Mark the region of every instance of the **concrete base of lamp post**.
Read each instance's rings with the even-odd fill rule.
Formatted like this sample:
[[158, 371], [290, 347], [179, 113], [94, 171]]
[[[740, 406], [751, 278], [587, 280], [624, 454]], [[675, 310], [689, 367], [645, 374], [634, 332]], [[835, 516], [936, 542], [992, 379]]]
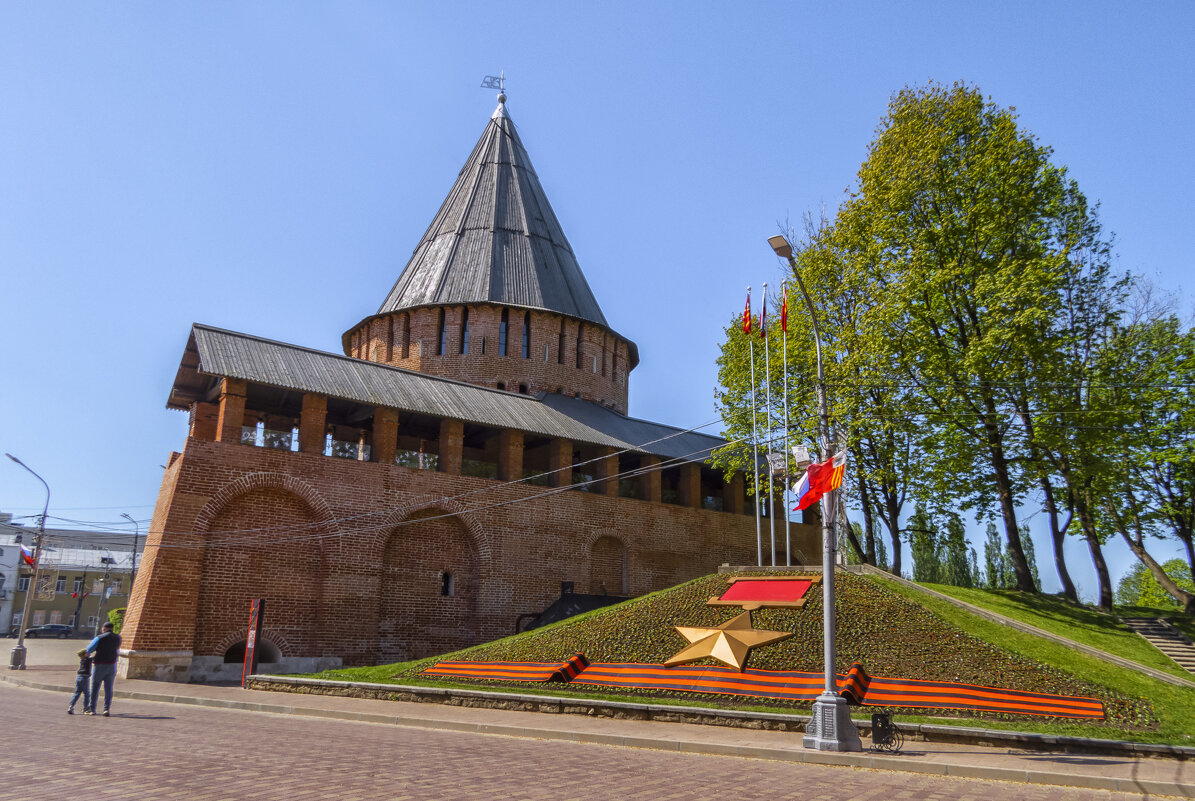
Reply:
[[803, 738], [803, 747], [821, 751], [862, 751], [862, 745], [858, 732], [850, 716], [850, 710], [847, 700], [839, 695], [822, 693], [814, 702], [811, 719], [806, 728], [806, 733]]
[[12, 648], [11, 652], [9, 669], [14, 670], [24, 670], [26, 662], [26, 648], [22, 645], [17, 645]]

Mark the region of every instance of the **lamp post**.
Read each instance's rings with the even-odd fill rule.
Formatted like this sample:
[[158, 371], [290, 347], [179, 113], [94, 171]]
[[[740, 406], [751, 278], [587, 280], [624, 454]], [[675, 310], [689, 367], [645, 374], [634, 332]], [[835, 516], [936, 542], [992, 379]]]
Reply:
[[[836, 644], [835, 635], [835, 564], [836, 540], [830, 520], [836, 491], [832, 491], [822, 498], [823, 556], [824, 690], [814, 702], [812, 716], [803, 739], [804, 747], [825, 751], [861, 751], [862, 747], [858, 732], [850, 718], [849, 704], [838, 694], [835, 669]], [[769, 237], [768, 242], [777, 255], [787, 260], [792, 274], [806, 305], [814, 334], [817, 370], [816, 394], [819, 413], [819, 461], [824, 461], [832, 456], [820, 334], [815, 310], [810, 297], [802, 282], [791, 245], [783, 235]]]
[[122, 513], [121, 517], [133, 524], [135, 531], [134, 543], [132, 555], [130, 583], [129, 587], [128, 596], [131, 602], [132, 591], [135, 581], [136, 572], [137, 550], [139, 539], [139, 524], [127, 513]]
[[18, 641], [11, 651], [9, 670], [24, 670], [26, 666], [26, 649], [24, 643], [24, 631], [28, 624], [37, 578], [50, 496], [50, 489], [44, 479], [20, 460], [11, 454], [5, 453], [7, 457], [30, 473], [42, 483], [46, 491], [45, 505], [40, 520], [38, 532], [34, 541], [35, 552], [31, 578], [26, 591], [21, 621], [18, 630]]

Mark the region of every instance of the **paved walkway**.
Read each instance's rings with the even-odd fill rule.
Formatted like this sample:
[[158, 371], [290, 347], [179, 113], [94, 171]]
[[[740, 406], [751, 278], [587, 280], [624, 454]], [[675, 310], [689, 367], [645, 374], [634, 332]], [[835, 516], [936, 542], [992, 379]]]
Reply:
[[[802, 748], [799, 737], [788, 733], [427, 704], [241, 690], [237, 687], [117, 681], [116, 715], [135, 711], [135, 720], [183, 716], [160, 702], [273, 714], [259, 716], [275, 724], [201, 722], [199, 739], [190, 738], [190, 746], [202, 754], [233, 732], [246, 731], [260, 725], [278, 725], [305, 741], [313, 737], [324, 743], [322, 727], [341, 720], [400, 726], [405, 749], [411, 740], [445, 745], [457, 737], [497, 735], [574, 745], [585, 744], [622, 747], [601, 757], [617, 763], [642, 763], [643, 776], [627, 787], [659, 787], [649, 751], [743, 757], [771, 762], [736, 762], [720, 769], [739, 776], [755, 776], [775, 770], [831, 770], [824, 779], [832, 789], [858, 781], [859, 771], [829, 769], [823, 766], [870, 768], [871, 780], [890, 789], [857, 798], [934, 797], [940, 790], [948, 797], [1010, 797], [1025, 798], [1117, 797], [1103, 794], [1058, 795], [1065, 787], [1126, 793], [1128, 798], [1154, 794], [1195, 798], [1195, 761], [1034, 753], [959, 744], [907, 743], [903, 755], [817, 753]], [[5, 709], [0, 767], [16, 744], [8, 718], [15, 698], [35, 696], [45, 704], [54, 730], [73, 720], [62, 713], [74, 678], [70, 669], [32, 666], [28, 671], [0, 673], [0, 708]], [[508, 763], [488, 778], [508, 783], [512, 773], [525, 783], [524, 771], [538, 772], [558, 756], [550, 749]], [[925, 782], [955, 779], [1030, 783], [1038, 787], [1007, 785], [1000, 792], [930, 787]], [[504, 794], [482, 793], [490, 798], [564, 798], [567, 794], [534, 795], [520, 784]], [[487, 737], [467, 748], [493, 749], [511, 747], [503, 738]], [[168, 757], [175, 745], [151, 740], [146, 752], [152, 765], [159, 745], [166, 749], [159, 757]], [[654, 799], [702, 797], [692, 786], [690, 792], [641, 794]], [[299, 761], [308, 757], [308, 744], [277, 757]], [[459, 797], [481, 793], [479, 785], [468, 783], [459, 785]], [[660, 768], [663, 773], [679, 780], [695, 769]], [[607, 798], [638, 797], [613, 788], [599, 795]], [[817, 798], [820, 793], [771, 794], [766, 797]], [[84, 719], [89, 738], [100, 733], [94, 720]], [[451, 766], [446, 760], [431, 756], [433, 771]], [[458, 797], [455, 791], [447, 795], [416, 793], [410, 797]], [[57, 692], [59, 696], [22, 690], [18, 686]], [[355, 764], [361, 756], [351, 751], [341, 754]], [[252, 739], [245, 746], [246, 759], [257, 747]], [[834, 798], [857, 797], [834, 789]], [[792, 778], [775, 786], [792, 789]], [[595, 780], [612, 781], [600, 771]], [[550, 761], [531, 765], [526, 759]], [[285, 726], [278, 715], [290, 716]], [[378, 765], [361, 768], [373, 772]]]

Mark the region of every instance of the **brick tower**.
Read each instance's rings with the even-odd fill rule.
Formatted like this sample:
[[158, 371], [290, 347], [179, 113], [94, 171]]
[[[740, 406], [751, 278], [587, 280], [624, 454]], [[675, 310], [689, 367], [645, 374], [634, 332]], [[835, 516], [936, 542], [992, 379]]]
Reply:
[[[238, 677], [250, 598], [268, 599], [260, 649], [269, 671], [311, 671], [338, 665], [376, 664], [433, 655], [509, 634], [526, 613], [546, 609], [567, 581], [584, 591], [636, 596], [731, 564], [753, 563], [756, 549], [754, 517], [741, 474], [728, 479], [704, 463], [723, 439], [627, 416], [627, 378], [639, 360], [636, 345], [610, 328], [577, 263], [500, 96], [499, 105], [439, 211], [380, 309], [342, 335], [343, 356], [203, 325], [193, 324], [166, 406], [189, 414], [187, 441], [168, 461], [125, 623], [121, 675], [183, 681]], [[814, 526], [794, 526], [793, 563], [820, 552]]]
[[341, 340], [347, 355], [523, 394], [554, 393], [586, 400], [627, 414], [628, 375], [638, 362], [636, 345], [612, 330], [590, 289], [538, 179], [505, 104], [505, 95], [499, 95], [499, 105], [448, 195], [379, 311], [346, 331]]

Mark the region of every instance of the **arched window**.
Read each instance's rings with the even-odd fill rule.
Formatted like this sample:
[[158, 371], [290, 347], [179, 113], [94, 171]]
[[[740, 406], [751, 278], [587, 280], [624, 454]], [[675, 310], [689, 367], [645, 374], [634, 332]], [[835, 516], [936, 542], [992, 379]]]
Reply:
[[496, 385], [496, 389], [505, 391], [506, 389], [506, 385], [504, 381], [498, 381]]
[[508, 356], [508, 339], [509, 311], [503, 308], [501, 315], [499, 334], [498, 352], [500, 356]]
[[441, 588], [440, 595], [444, 597], [451, 597], [455, 595], [455, 585], [454, 576], [449, 571], [444, 571], [441, 575]]
[[439, 309], [439, 316], [436, 355], [444, 355], [446, 351], [446, 315], [444, 309]]
[[578, 322], [577, 333], [576, 353], [575, 360], [577, 369], [582, 368], [583, 362], [583, 335], [584, 337], [583, 323]]
[[565, 327], [566, 323], [563, 317], [560, 322], [560, 328], [558, 340], [558, 364], [564, 364], [565, 339]]
[[524, 316], [522, 338], [522, 358], [526, 359], [530, 357], [531, 336], [530, 331], [530, 324], [531, 320], [529, 312], [525, 312]]
[[410, 356], [410, 338], [411, 330], [409, 313], [403, 313], [401, 323], [401, 356], [404, 360]]
[[469, 311], [467, 307], [462, 309], [461, 337], [459, 354], [465, 355], [468, 354], [469, 330]]
[[525, 395], [529, 394], [529, 385], [525, 383], [520, 383], [518, 387], [519, 393]]

